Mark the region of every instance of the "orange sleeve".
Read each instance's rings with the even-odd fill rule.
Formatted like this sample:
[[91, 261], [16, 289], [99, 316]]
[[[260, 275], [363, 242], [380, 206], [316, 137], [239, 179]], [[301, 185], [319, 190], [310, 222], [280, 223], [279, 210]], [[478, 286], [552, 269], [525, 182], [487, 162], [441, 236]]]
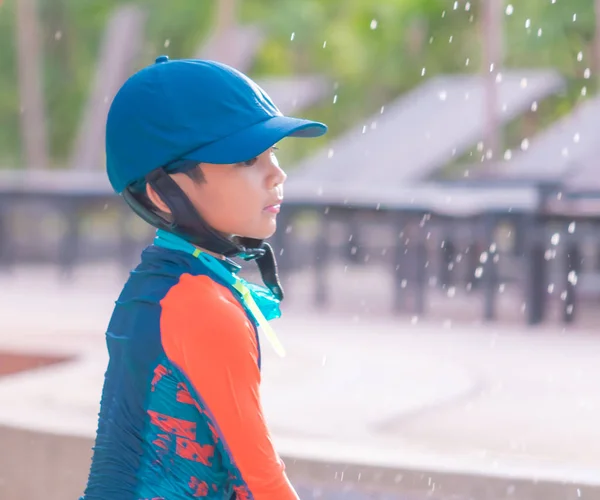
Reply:
[[[181, 368], [193, 385], [203, 404], [208, 410], [223, 439], [226, 450], [231, 457], [235, 470], [230, 471], [236, 477], [240, 478], [254, 500], [297, 500], [298, 496], [288, 480], [284, 470], [284, 465], [275, 450], [265, 421], [259, 393], [260, 373], [258, 362], [258, 346], [255, 330], [241, 306], [230, 291], [205, 276], [183, 275], [178, 284], [173, 287], [162, 301], [161, 330], [163, 346], [168, 357]], [[239, 498], [245, 496], [242, 491], [237, 491]]]

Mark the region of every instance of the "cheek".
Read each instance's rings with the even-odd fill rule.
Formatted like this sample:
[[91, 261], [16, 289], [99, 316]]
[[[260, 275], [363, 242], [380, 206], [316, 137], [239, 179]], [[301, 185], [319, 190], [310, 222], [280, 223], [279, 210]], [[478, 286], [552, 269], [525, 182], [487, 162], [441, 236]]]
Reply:
[[209, 225], [219, 232], [230, 234], [238, 234], [248, 229], [262, 217], [262, 209], [265, 202], [263, 193], [257, 184], [242, 176], [224, 182], [202, 185], [194, 194], [193, 203], [195, 207]]

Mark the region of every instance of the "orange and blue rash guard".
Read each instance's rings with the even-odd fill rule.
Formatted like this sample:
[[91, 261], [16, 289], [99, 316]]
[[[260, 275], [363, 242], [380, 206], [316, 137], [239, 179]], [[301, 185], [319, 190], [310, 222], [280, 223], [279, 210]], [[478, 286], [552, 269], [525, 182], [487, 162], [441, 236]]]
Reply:
[[[141, 263], [131, 274], [118, 300], [107, 331], [109, 358], [102, 395], [97, 434], [89, 477], [83, 500], [180, 500], [192, 498], [254, 500], [294, 500], [298, 498], [284, 471], [284, 465], [275, 450], [264, 418], [259, 393], [260, 377], [260, 348], [255, 324], [231, 287], [218, 279], [202, 261], [187, 253], [152, 245], [143, 251]], [[233, 263], [222, 262], [230, 272], [236, 272]]]

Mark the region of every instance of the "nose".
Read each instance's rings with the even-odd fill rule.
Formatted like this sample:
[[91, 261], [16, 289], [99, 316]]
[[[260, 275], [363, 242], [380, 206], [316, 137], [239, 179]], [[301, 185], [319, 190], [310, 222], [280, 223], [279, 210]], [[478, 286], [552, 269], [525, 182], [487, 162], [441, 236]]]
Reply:
[[270, 164], [269, 187], [271, 189], [283, 185], [287, 178], [287, 174], [282, 170], [275, 158], [272, 158]]

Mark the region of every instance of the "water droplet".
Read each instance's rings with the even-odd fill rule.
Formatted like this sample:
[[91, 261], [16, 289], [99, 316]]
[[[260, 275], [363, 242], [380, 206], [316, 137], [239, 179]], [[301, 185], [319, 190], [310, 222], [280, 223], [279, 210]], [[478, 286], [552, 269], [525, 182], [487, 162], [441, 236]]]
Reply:
[[425, 76], [426, 72], [426, 68], [424, 66], [421, 71], [421, 76]]
[[413, 325], [417, 323], [418, 321], [418, 316], [414, 316], [411, 318], [411, 322]]
[[567, 293], [566, 291], [562, 291], [560, 295], [560, 299], [563, 301], [565, 301], [567, 297]]
[[167, 48], [170, 46], [170, 39], [166, 39], [164, 43], [164, 47]]
[[508, 161], [512, 158], [512, 154], [511, 150], [506, 150], [504, 154], [504, 158], [507, 162]]
[[570, 223], [568, 227], [568, 231], [571, 235], [572, 234], [575, 232], [576, 228], [576, 222], [574, 221]]
[[323, 43], [323, 46], [321, 47], [326, 48], [327, 43], [326, 39]]
[[567, 149], [566, 147], [562, 149], [561, 153], [563, 157], [568, 157], [569, 153], [568, 148]]
[[495, 83], [501, 83], [502, 81], [502, 75], [501, 73], [497, 73], [495, 81], [497, 82]]
[[483, 150], [484, 145], [482, 141], [481, 141], [477, 143], [477, 150], [480, 152], [484, 151]]
[[568, 282], [573, 285], [576, 285], [578, 280], [578, 277], [576, 272], [574, 271], [570, 271], [568, 274]]
[[548, 284], [548, 293], [551, 294], [553, 293], [554, 289], [554, 284], [550, 284], [549, 286]]
[[336, 104], [337, 103], [338, 95], [336, 95], [338, 94], [334, 95], [333, 100], [333, 104]]
[[334, 155], [334, 151], [333, 149], [329, 149], [328, 152], [328, 158], [332, 158]]
[[569, 316], [570, 315], [573, 313], [573, 306], [574, 305], [570, 304], [566, 307], [566, 312]]
[[455, 1], [453, 7], [454, 10], [457, 10], [458, 6], [458, 1]]
[[449, 287], [447, 292], [447, 296], [451, 298], [455, 296], [456, 294], [456, 289], [454, 286], [450, 286], [452, 287]]
[[498, 289], [499, 293], [503, 293], [505, 290], [505, 284], [501, 283], [503, 284], [500, 284]]
[[580, 51], [577, 55], [577, 61], [581, 62], [583, 59], [583, 53]]
[[538, 108], [538, 104], [537, 101], [534, 101], [531, 106], [531, 110], [532, 112], [536, 112]]
[[510, 4], [506, 6], [505, 14], [509, 16], [513, 14], [514, 10], [513, 6], [514, 5]]
[[327, 358], [325, 354], [322, 359], [322, 366], [325, 366]]
[[445, 18], [446, 13], [445, 9], [442, 13], [441, 17], [444, 18]]
[[525, 78], [523, 78], [520, 83], [521, 88], [526, 88], [528, 84], [528, 80]]
[[453, 39], [453, 35], [452, 34], [449, 38], [449, 43], [452, 43]]
[[443, 101], [445, 101], [447, 98], [447, 92], [445, 91], [440, 91], [438, 95], [440, 100]]
[[295, 36], [295, 32], [292, 32], [290, 39], [292, 41], [294, 40]]
[[530, 19], [526, 19], [525, 24], [525, 28], [529, 29], [531, 25], [531, 21]]
[[586, 68], [584, 71], [584, 77], [585, 79], [589, 79], [591, 75], [591, 71], [590, 68]]
[[62, 36], [62, 31], [56, 31], [54, 35], [55, 40], [61, 40]]
[[469, 11], [471, 7], [471, 6], [470, 2], [466, 2], [465, 5], [465, 11]]
[[362, 132], [362, 134], [365, 134], [367, 130], [367, 126], [365, 125], [363, 125]]
[[474, 274], [476, 278], [480, 278], [482, 276], [483, 272], [483, 268], [481, 267], [477, 267]]
[[465, 66], [469, 66], [470, 60], [471, 59], [467, 58], [466, 57]]
[[583, 86], [585, 87], [582, 87], [581, 94], [582, 96], [586, 96], [587, 94], [587, 87]]
[[577, 14], [575, 13], [574, 12], [572, 19], [573, 22], [576, 22], [577, 18]]
[[375, 30], [376, 29], [378, 25], [378, 21], [376, 19], [372, 19], [370, 23], [370, 28], [371, 30]]
[[521, 144], [521, 148], [524, 152], [525, 151], [529, 148], [529, 140], [526, 138], [522, 140]]
[[554, 233], [551, 238], [551, 244], [555, 246], [556, 246], [559, 244], [560, 240], [560, 233]]

